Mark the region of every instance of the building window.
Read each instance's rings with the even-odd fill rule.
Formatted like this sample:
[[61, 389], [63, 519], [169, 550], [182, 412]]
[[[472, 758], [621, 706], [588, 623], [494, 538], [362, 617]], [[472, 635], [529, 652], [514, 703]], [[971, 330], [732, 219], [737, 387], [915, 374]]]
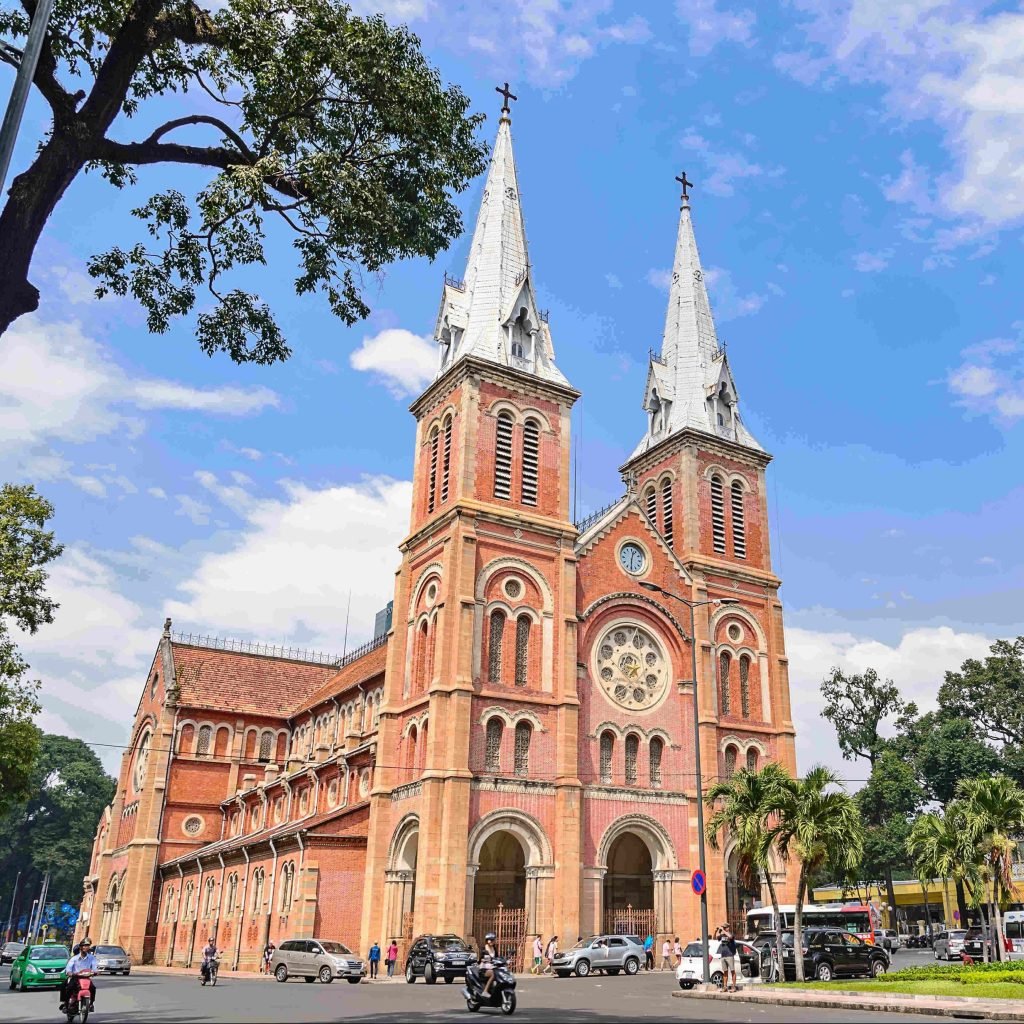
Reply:
[[429, 631], [428, 622], [424, 620], [417, 631], [414, 667], [414, 686], [416, 692], [423, 691], [428, 683], [429, 637]]
[[164, 914], [164, 921], [166, 922], [170, 920], [175, 892], [174, 886], [169, 886], [166, 891], [165, 897]]
[[724, 757], [725, 765], [725, 777], [728, 778], [732, 777], [736, 769], [738, 750], [734, 745], [730, 745], [726, 748]]
[[726, 715], [731, 714], [731, 684], [730, 680], [731, 656], [727, 653], [723, 652], [720, 656], [720, 666], [719, 679], [721, 703], [721, 714]]
[[536, 506], [538, 501], [539, 445], [539, 426], [536, 420], [530, 419], [525, 422], [523, 434], [522, 471], [522, 502], [527, 505]]
[[711, 477], [711, 504], [712, 518], [713, 550], [717, 553], [725, 553], [726, 549], [725, 540], [725, 527], [723, 481], [717, 474]]
[[488, 650], [488, 679], [492, 682], [500, 683], [502, 678], [502, 653], [503, 639], [506, 617], [502, 610], [494, 610], [491, 614], [490, 620]]
[[653, 737], [650, 743], [649, 754], [649, 769], [650, 783], [651, 787], [660, 787], [662, 784], [662, 758], [664, 745], [662, 739], [658, 737]]
[[748, 771], [755, 772], [758, 770], [758, 751], [752, 747], [748, 749], [746, 756], [746, 766]]
[[416, 757], [417, 749], [417, 730], [415, 726], [411, 726], [407, 739], [406, 762], [406, 767], [412, 769], [417, 767]]
[[293, 882], [295, 869], [293, 863], [289, 862], [284, 865], [282, 875], [282, 882], [280, 912], [286, 915], [290, 909], [292, 901]]
[[208, 756], [210, 753], [212, 737], [212, 727], [208, 725], [204, 725], [199, 730], [196, 749], [196, 754], [200, 756]]
[[227, 886], [228, 890], [227, 895], [227, 906], [226, 913], [229, 915], [233, 914], [236, 908], [238, 880], [237, 873], [232, 873], [228, 878]]
[[184, 892], [185, 896], [184, 904], [183, 919], [188, 919], [193, 913], [194, 907], [193, 903], [194, 893], [194, 885], [191, 881], [186, 884]]
[[670, 478], [666, 478], [661, 484], [662, 498], [663, 530], [663, 534], [669, 546], [673, 545], [674, 532], [673, 527], [673, 507], [672, 482]]
[[606, 784], [610, 784], [612, 780], [612, 764], [614, 749], [614, 737], [611, 732], [607, 731], [602, 733], [600, 740], [600, 781]]
[[509, 412], [501, 412], [497, 418], [497, 429], [495, 467], [494, 496], [499, 499], [511, 499], [513, 418]]
[[639, 744], [639, 739], [637, 735], [630, 733], [625, 740], [625, 780], [627, 785], [636, 785], [638, 778], [637, 764], [638, 760]]
[[452, 418], [449, 414], [444, 421], [444, 440], [442, 466], [441, 503], [447, 502], [449, 496], [453, 423]]
[[437, 469], [439, 446], [439, 432], [436, 426], [431, 431], [429, 441], [430, 453], [427, 509], [428, 513], [434, 511], [436, 500]]
[[254, 914], [261, 912], [263, 907], [265, 873], [263, 868], [259, 868], [255, 870], [253, 877], [253, 893], [252, 910]]
[[741, 708], [741, 713], [743, 718], [750, 718], [750, 691], [749, 680], [750, 658], [744, 654], [739, 661]]
[[206, 918], [213, 916], [214, 906], [215, 882], [213, 878], [209, 878], [205, 884], [205, 890], [203, 916]]
[[260, 763], [269, 763], [271, 759], [273, 749], [274, 735], [271, 731], [266, 731], [261, 735], [258, 759]]
[[532, 730], [531, 725], [527, 722], [521, 720], [515, 727], [514, 772], [517, 776], [527, 776], [529, 767], [529, 753]]
[[529, 645], [531, 625], [531, 619], [526, 615], [521, 615], [516, 622], [515, 680], [516, 686], [525, 686], [528, 680], [529, 658]]
[[744, 507], [743, 486], [739, 481], [734, 481], [731, 487], [731, 505], [734, 555], [740, 558], [746, 558]]
[[655, 488], [652, 484], [645, 492], [645, 507], [647, 516], [653, 526], [657, 529], [657, 493]]
[[492, 772], [500, 772], [500, 761], [501, 745], [504, 725], [501, 719], [496, 716], [488, 720], [486, 728], [485, 771]]

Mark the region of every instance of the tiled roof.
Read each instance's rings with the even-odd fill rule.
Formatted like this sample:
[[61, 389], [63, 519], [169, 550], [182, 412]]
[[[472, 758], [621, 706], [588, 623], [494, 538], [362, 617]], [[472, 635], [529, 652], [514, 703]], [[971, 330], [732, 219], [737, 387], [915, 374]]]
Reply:
[[339, 671], [333, 672], [323, 685], [300, 704], [295, 710], [311, 710], [321, 703], [351, 687], [369, 680], [384, 673], [388, 644], [385, 642], [374, 648], [365, 655], [347, 665]]

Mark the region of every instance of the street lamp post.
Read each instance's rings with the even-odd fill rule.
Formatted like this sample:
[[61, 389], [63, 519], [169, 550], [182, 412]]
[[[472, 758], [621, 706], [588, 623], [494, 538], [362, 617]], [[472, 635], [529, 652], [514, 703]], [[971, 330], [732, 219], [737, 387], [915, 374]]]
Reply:
[[[699, 865], [702, 875], [707, 879], [704, 826], [701, 757], [700, 749], [695, 616], [695, 608], [703, 606], [733, 604], [739, 603], [734, 599], [714, 599], [705, 601], [693, 602], [679, 596], [651, 582], [641, 581], [640, 586], [671, 598], [688, 607], [690, 615], [690, 632], [695, 758], [697, 821], [699, 836]], [[708, 953], [709, 949], [709, 932], [707, 902], [707, 882], [700, 896], [703, 982], [706, 987], [710, 984]]]

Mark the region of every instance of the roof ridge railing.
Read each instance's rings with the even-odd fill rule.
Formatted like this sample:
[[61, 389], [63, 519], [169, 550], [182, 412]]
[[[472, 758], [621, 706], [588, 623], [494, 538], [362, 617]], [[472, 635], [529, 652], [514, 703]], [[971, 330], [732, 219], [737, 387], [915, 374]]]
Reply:
[[583, 533], [615, 506], [621, 502], [623, 496], [620, 496], [602, 508], [588, 515], [574, 524], [579, 533]]
[[387, 640], [387, 635], [386, 633], [376, 637], [359, 647], [348, 653], [338, 660], [336, 667], [341, 668], [358, 660], [367, 654], [385, 644]]
[[183, 644], [207, 649], [255, 655], [316, 664], [328, 667], [341, 668], [357, 660], [386, 642], [387, 634], [377, 637], [342, 656], [301, 648], [267, 644], [251, 641], [180, 632], [174, 632], [171, 637], [173, 641]]

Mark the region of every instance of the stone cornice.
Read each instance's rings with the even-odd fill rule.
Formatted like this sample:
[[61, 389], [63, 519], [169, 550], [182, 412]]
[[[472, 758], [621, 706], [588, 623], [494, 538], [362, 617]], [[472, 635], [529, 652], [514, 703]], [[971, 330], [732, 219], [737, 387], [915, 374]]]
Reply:
[[705, 451], [723, 456], [763, 470], [774, 458], [769, 454], [717, 436], [690, 428], [685, 428], [675, 433], [671, 434], [646, 451], [630, 459], [619, 468], [619, 472], [625, 477], [629, 471], [640, 473], [662, 461], [666, 457], [691, 445]]

